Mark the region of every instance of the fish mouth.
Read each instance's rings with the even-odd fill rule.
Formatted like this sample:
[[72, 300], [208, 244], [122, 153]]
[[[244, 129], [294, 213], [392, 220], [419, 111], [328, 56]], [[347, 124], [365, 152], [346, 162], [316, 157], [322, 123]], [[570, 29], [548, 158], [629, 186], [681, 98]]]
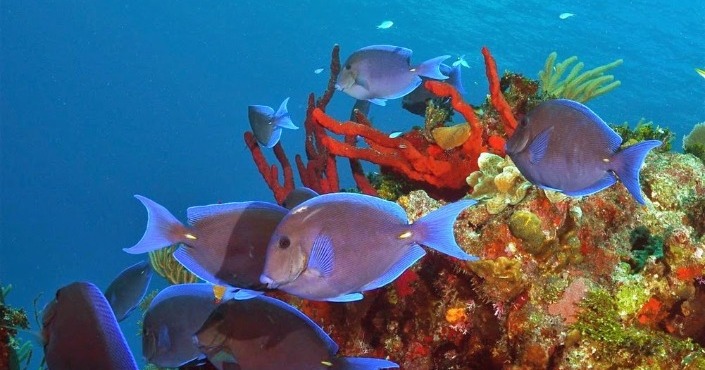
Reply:
[[276, 282], [272, 279], [264, 274], [262, 274], [260, 278], [260, 282], [263, 284], [264, 284], [270, 289], [276, 289], [280, 284]]

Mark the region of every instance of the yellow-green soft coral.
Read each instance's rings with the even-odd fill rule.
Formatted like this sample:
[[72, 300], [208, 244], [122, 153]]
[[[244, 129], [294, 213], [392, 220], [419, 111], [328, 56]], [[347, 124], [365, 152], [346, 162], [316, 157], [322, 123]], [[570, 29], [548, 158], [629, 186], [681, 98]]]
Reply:
[[523, 178], [519, 171], [514, 165], [509, 157], [504, 158], [490, 153], [482, 153], [478, 159], [479, 170], [472, 173], [467, 177], [467, 182], [473, 189], [471, 197], [475, 199], [486, 199], [485, 204], [490, 214], [497, 214], [506, 208], [508, 204], [514, 205], [518, 204], [525, 196], [531, 184]]
[[552, 52], [548, 57], [545, 63], [544, 70], [539, 72], [539, 76], [542, 90], [549, 95], [559, 98], [564, 98], [578, 101], [583, 103], [595, 97], [611, 91], [620, 85], [620, 81], [614, 81], [614, 75], [604, 75], [605, 72], [622, 64], [623, 60], [619, 59], [612, 62], [581, 73], [584, 63], [580, 62], [574, 65], [571, 70], [565, 78], [561, 79], [565, 71], [578, 60], [577, 56], [573, 56], [555, 65], [557, 56], [557, 52]]
[[198, 278], [189, 271], [173, 257], [173, 252], [180, 246], [177, 244], [154, 251], [149, 252], [149, 257], [150, 263], [155, 271], [160, 275], [168, 280], [172, 284], [194, 283], [198, 281]]

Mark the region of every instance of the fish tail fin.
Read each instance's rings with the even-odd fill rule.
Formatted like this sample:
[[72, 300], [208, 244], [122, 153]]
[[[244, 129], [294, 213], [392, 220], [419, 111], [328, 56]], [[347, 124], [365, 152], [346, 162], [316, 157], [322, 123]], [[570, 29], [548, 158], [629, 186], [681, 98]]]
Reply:
[[460, 63], [451, 69], [446, 82], [453, 86], [457, 90], [459, 94], [464, 95], [466, 92], [462, 83], [461, 75], [461, 69], [462, 67]]
[[628, 147], [615, 154], [613, 161], [615, 165], [614, 171], [630, 193], [641, 204], [645, 204], [645, 201], [641, 194], [641, 190], [639, 180], [639, 173], [645, 159], [650, 150], [663, 144], [658, 140], [647, 140]]
[[349, 357], [345, 358], [336, 358], [332, 360], [330, 368], [336, 370], [361, 370], [394, 369], [399, 368], [399, 365], [393, 362], [384, 359], [355, 357]]
[[139, 195], [134, 196], [147, 208], [148, 218], [146, 229], [144, 234], [138, 243], [129, 248], [123, 248], [124, 251], [131, 254], [140, 254], [167, 247], [176, 243], [186, 241], [188, 229], [180, 222], [164, 207], [146, 197]]
[[468, 254], [462, 250], [455, 240], [454, 233], [454, 224], [457, 217], [464, 209], [477, 203], [475, 200], [462, 200], [446, 205], [426, 215], [417, 221], [412, 226], [412, 231], [416, 242], [448, 255], [455, 257], [462, 260], [474, 260], [478, 258]]
[[287, 105], [289, 100], [288, 96], [281, 104], [274, 116], [273, 120], [273, 124], [278, 127], [282, 128], [293, 129], [298, 129], [298, 127], [294, 125], [292, 121], [288, 112]]
[[444, 80], [449, 77], [441, 73], [440, 67], [441, 63], [450, 57], [449, 55], [442, 56], [430, 59], [422, 63], [415, 68], [415, 71], [417, 75], [426, 77], [438, 80]]

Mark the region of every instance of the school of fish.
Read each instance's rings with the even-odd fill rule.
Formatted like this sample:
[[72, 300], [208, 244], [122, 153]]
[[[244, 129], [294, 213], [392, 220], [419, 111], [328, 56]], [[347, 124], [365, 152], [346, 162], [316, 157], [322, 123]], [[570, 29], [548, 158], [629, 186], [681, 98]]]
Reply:
[[[465, 209], [477, 203], [473, 199], [449, 203], [411, 223], [400, 205], [375, 197], [354, 193], [318, 194], [309, 188], [296, 188], [281, 205], [262, 201], [245, 201], [189, 207], [184, 224], [161, 204], [141, 195], [135, 196], [147, 210], [147, 227], [140, 241], [123, 251], [132, 254], [143, 254], [178, 244], [173, 257], [205, 283], [172, 285], [160, 291], [147, 307], [142, 326], [142, 355], [147, 362], [162, 367], [196, 366], [207, 363], [218, 369], [395, 369], [399, 365], [387, 359], [346, 357], [338, 351], [338, 345], [315, 323], [291, 305], [265, 294], [273, 288], [307, 300], [346, 302], [363, 299], [365, 291], [385, 287], [422, 258], [428, 248], [461, 260], [476, 260], [458, 245], [454, 236], [454, 221]], [[639, 184], [639, 170], [648, 152], [662, 143], [651, 139], [620, 150], [621, 138], [589, 108], [569, 99], [548, 100], [527, 113], [506, 144], [506, 151], [524, 177], [538, 187], [559, 191], [570, 196], [588, 196], [621, 181], [639, 204], [646, 203]], [[119, 325], [143, 300], [154, 273], [145, 259], [119, 273], [104, 292], [89, 282], [78, 282], [62, 287], [43, 311], [42, 330], [46, 362], [48, 369], [134, 369], [138, 368]], [[446, 80], [463, 93], [460, 69], [470, 67], [462, 56], [450, 66], [443, 64], [448, 54], [411, 66], [412, 50], [392, 45], [372, 45], [351, 53], [337, 77], [336, 88], [356, 99], [355, 107], [369, 113], [370, 104], [385, 105], [387, 100], [403, 98], [403, 107], [413, 113], [423, 115], [427, 101], [433, 98], [420, 84], [425, 79]], [[248, 106], [249, 123], [257, 141], [269, 149], [279, 142], [283, 129], [296, 129], [287, 109], [288, 97], [276, 109], [261, 105]], [[394, 22], [384, 21], [377, 28], [389, 29]]]

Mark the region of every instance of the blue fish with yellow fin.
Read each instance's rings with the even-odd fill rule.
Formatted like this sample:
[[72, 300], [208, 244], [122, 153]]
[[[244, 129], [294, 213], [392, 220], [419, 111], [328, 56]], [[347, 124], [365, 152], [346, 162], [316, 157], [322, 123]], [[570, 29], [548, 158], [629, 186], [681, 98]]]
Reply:
[[466, 208], [477, 203], [473, 200], [463, 200], [441, 207], [411, 224], [404, 209], [396, 203], [375, 197], [354, 193], [334, 193], [316, 196], [293, 208], [281, 221], [273, 233], [267, 249], [266, 259], [261, 281], [271, 288], [277, 288], [306, 299], [336, 301], [354, 301], [362, 298], [361, 292], [381, 287], [393, 281], [425, 254], [424, 245], [445, 254], [464, 260], [477, 259], [462, 250], [454, 239], [454, 223], [457, 216]]
[[528, 113], [520, 122], [516, 130], [506, 143], [506, 151], [518, 169], [527, 180], [541, 188], [559, 191], [570, 196], [584, 196], [596, 193], [621, 181], [639, 204], [644, 204], [639, 181], [640, 169], [649, 151], [661, 145], [662, 141], [654, 140], [644, 141], [620, 150], [622, 138], [589, 108], [575, 101], [564, 99], [557, 99], [543, 102]]

